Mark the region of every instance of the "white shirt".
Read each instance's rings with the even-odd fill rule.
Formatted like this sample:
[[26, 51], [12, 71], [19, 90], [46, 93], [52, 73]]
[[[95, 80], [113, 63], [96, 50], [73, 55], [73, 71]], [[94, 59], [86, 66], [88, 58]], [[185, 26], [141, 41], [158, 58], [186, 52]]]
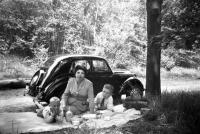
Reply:
[[[112, 110], [113, 108], [113, 97], [111, 96], [109, 97], [104, 99], [104, 103], [103, 106], [105, 106], [108, 110]], [[97, 105], [98, 109], [103, 99], [103, 92], [99, 92], [101, 93], [98, 93], [94, 100], [96, 107]]]

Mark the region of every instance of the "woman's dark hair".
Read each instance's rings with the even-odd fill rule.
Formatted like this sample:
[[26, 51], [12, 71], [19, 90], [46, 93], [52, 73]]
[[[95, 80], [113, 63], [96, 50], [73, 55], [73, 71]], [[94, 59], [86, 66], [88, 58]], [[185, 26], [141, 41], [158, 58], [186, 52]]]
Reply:
[[75, 73], [79, 70], [83, 70], [85, 74], [87, 73], [87, 69], [83, 66], [77, 65], [75, 68]]

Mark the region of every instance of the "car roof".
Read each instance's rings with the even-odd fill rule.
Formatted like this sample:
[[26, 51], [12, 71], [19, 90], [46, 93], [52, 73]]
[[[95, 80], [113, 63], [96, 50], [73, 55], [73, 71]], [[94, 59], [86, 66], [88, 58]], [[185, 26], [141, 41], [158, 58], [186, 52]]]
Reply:
[[49, 67], [53, 64], [55, 65], [59, 62], [65, 59], [69, 59], [67, 58], [72, 59], [83, 59], [81, 58], [86, 59], [91, 59], [89, 58], [95, 59], [99, 59], [106, 60], [102, 57], [93, 55], [57, 55], [53, 56], [47, 59], [49, 60], [45, 61], [44, 66], [48, 68]]
[[99, 59], [106, 60], [102, 57], [93, 55], [57, 55], [50, 58], [54, 59], [54, 64], [56, 64], [60, 61], [64, 60], [65, 59], [71, 58], [72, 59], [82, 59], [83, 58], [88, 59], [92, 58], [95, 59]]
[[100, 56], [90, 55], [61, 55], [59, 56], [60, 55], [56, 56], [55, 60], [58, 61], [60, 61], [64, 59], [71, 58], [76, 58], [74, 59], [78, 58], [76, 59], [81, 58], [91, 58], [104, 59], [104, 58]]

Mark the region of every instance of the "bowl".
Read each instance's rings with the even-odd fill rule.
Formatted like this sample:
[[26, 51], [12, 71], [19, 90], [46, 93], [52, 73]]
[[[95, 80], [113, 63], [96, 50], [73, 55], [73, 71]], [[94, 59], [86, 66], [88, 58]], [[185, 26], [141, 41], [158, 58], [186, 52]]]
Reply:
[[80, 125], [80, 121], [78, 120], [73, 120], [72, 123], [72, 125], [76, 126]]

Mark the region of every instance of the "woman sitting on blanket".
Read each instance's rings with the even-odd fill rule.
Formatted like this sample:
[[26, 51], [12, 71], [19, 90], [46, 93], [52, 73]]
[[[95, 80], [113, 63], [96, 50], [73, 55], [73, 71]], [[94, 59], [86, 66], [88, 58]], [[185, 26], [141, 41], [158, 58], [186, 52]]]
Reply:
[[61, 104], [61, 109], [63, 110], [63, 114], [64, 113], [70, 109], [71, 112], [76, 115], [79, 114], [83, 113], [89, 110], [92, 114], [94, 111], [94, 98], [93, 87], [93, 83], [87, 79], [85, 77], [86, 72], [86, 68], [82, 66], [78, 65], [75, 68], [75, 78], [69, 78], [67, 86], [62, 97]]

